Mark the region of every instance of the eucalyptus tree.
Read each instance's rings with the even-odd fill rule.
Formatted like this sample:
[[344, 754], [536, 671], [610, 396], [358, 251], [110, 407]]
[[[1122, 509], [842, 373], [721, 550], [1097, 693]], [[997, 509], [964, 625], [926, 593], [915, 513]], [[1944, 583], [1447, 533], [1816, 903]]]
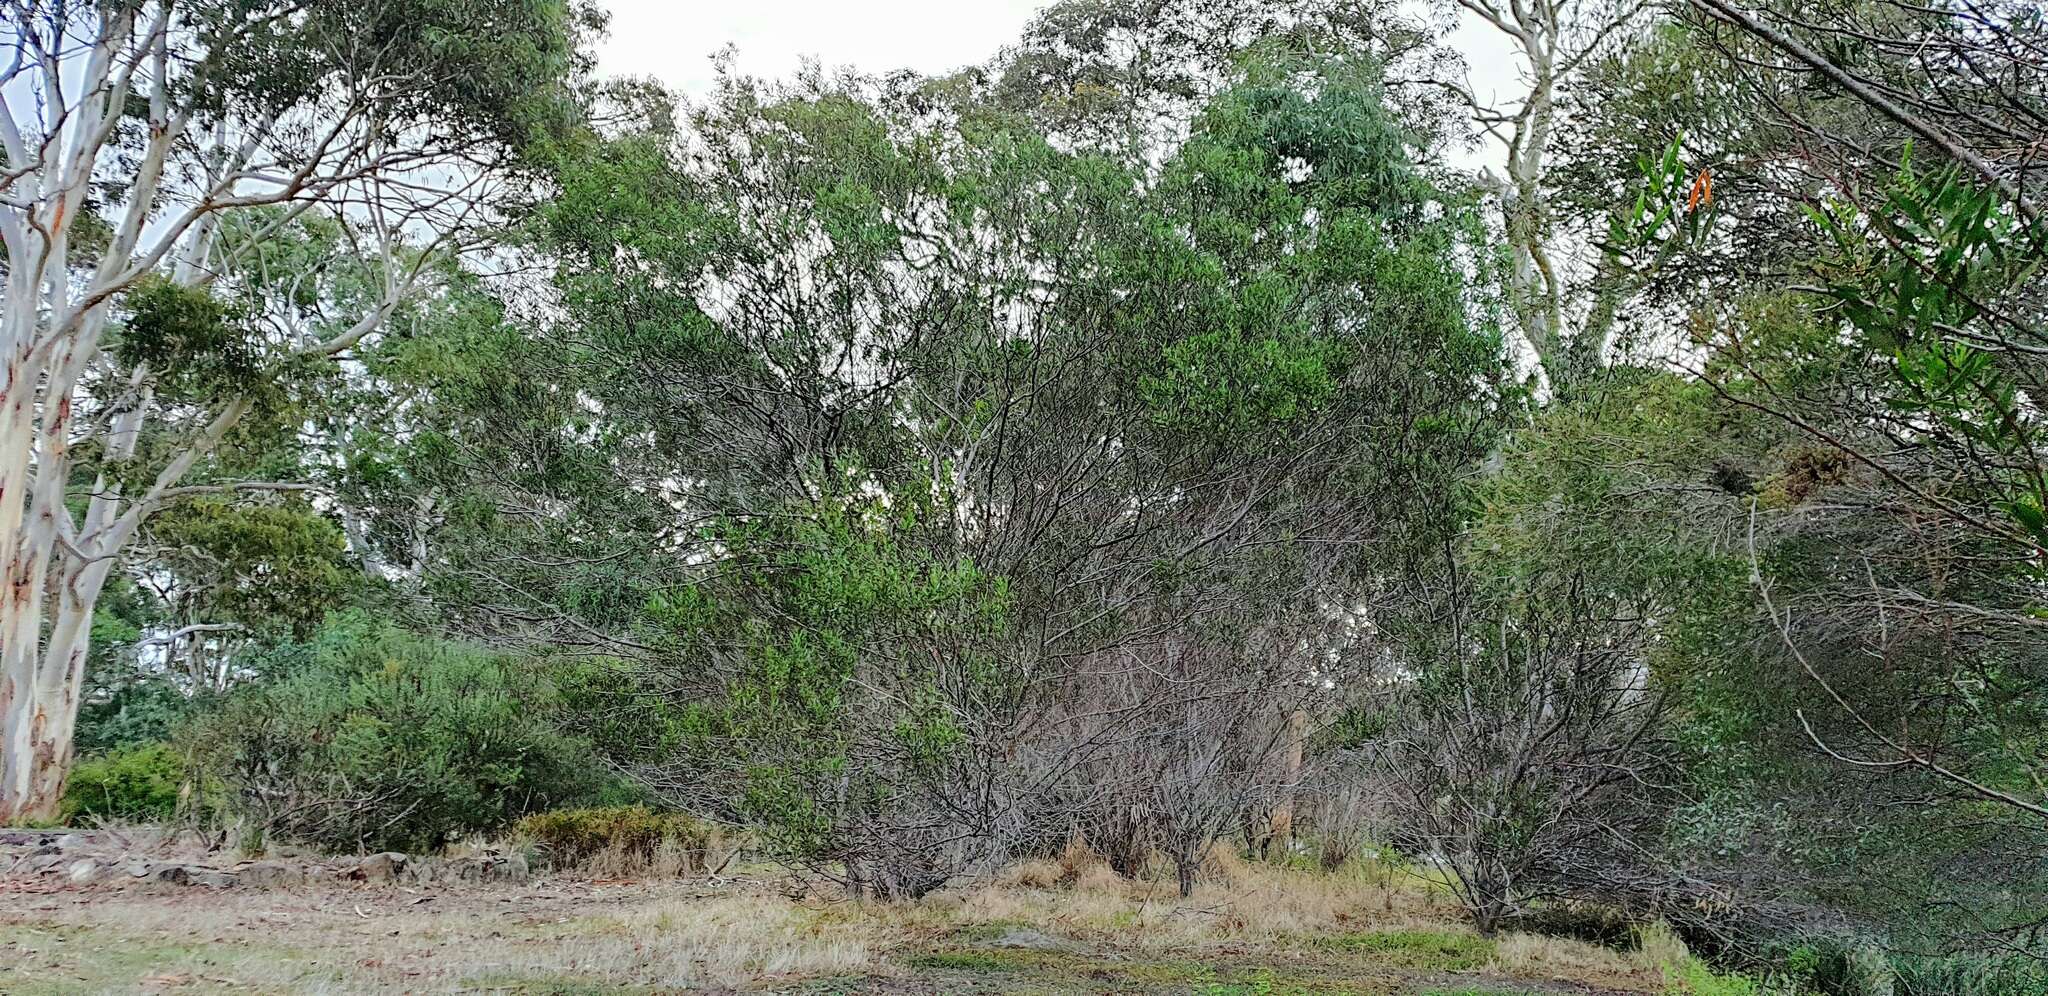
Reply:
[[1597, 245], [1605, 212], [1578, 218], [1562, 210], [1559, 147], [1572, 95], [1586, 83], [1585, 71], [1596, 61], [1641, 31], [1652, 4], [1645, 0], [1545, 0], [1505, 3], [1494, 0], [1457, 0], [1453, 8], [1497, 33], [1513, 54], [1523, 89], [1507, 99], [1477, 91], [1469, 81], [1440, 75], [1419, 81], [1454, 96], [1469, 111], [1471, 124], [1502, 165], [1502, 176], [1482, 168], [1479, 181], [1497, 200], [1507, 258], [1506, 295], [1523, 342], [1553, 391], [1567, 391], [1608, 358], [1621, 291], [1614, 284], [1630, 274]]
[[[574, 44], [591, 19], [555, 0], [374, 0], [356, 5], [290, 0], [115, 1], [11, 0], [0, 33], [7, 54], [0, 75], [0, 236], [6, 251], [6, 295], [0, 326], [0, 571], [9, 593], [0, 607], [0, 821], [49, 815], [62, 791], [96, 600], [117, 560], [151, 515], [172, 501], [279, 489], [291, 481], [238, 480], [211, 472], [216, 459], [299, 371], [350, 354], [420, 290], [436, 255], [471, 245], [516, 147], [572, 109], [562, 85], [582, 64]], [[346, 312], [276, 328], [238, 314], [223, 283], [269, 238], [297, 220], [325, 215], [343, 224], [376, 279]]]
[[[1369, 59], [1383, 66], [1393, 79], [1434, 77], [1450, 67], [1451, 55], [1437, 43], [1445, 25], [1416, 9], [1388, 2], [1347, 0], [1063, 0], [1045, 7], [989, 66], [969, 72], [985, 81], [989, 98], [1007, 109], [1028, 116], [1056, 138], [1105, 149], [1170, 151], [1205, 105], [1234, 82], [1245, 60], [1285, 53], [1296, 57]], [[1398, 101], [1393, 110], [1416, 136], [1419, 154], [1434, 155], [1452, 124], [1439, 102]]]

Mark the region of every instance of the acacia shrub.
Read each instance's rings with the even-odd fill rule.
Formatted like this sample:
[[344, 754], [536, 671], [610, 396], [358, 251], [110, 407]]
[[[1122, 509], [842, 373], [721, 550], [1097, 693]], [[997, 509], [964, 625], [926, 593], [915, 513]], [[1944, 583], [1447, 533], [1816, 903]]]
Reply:
[[687, 814], [655, 811], [641, 804], [552, 810], [525, 816], [515, 826], [515, 836], [533, 844], [548, 863], [557, 869], [582, 867], [641, 873], [662, 869], [678, 872], [713, 872], [722, 862], [714, 860], [714, 853], [731, 854], [731, 843], [716, 826]]
[[120, 821], [168, 821], [176, 816], [188, 769], [185, 759], [167, 743], [150, 743], [119, 748], [106, 754], [81, 760], [74, 768], [66, 788], [61, 813], [65, 823]]
[[338, 850], [426, 850], [465, 833], [494, 831], [529, 813], [585, 800], [610, 784], [585, 740], [562, 729], [560, 698], [535, 661], [471, 645], [423, 637], [355, 613], [333, 618], [312, 637], [298, 666], [273, 682], [239, 691], [187, 733], [203, 770], [222, 781], [229, 814], [261, 833]]

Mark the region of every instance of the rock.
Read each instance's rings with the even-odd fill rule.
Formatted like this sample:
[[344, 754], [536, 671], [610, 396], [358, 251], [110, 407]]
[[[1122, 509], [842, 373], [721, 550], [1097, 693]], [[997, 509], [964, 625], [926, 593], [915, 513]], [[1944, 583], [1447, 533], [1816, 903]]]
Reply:
[[242, 885], [258, 888], [287, 888], [303, 885], [307, 879], [305, 871], [299, 867], [282, 861], [259, 861], [240, 866], [236, 871]]
[[105, 869], [99, 861], [91, 858], [86, 858], [72, 862], [69, 866], [66, 873], [68, 880], [74, 884], [87, 884], [100, 878]]
[[364, 857], [348, 874], [349, 878], [373, 884], [393, 884], [404, 874], [409, 860], [406, 854], [399, 852], [385, 852]]
[[43, 874], [57, 869], [66, 863], [66, 857], [52, 849], [47, 853], [38, 852], [27, 857], [16, 867], [17, 872], [24, 874]]
[[151, 881], [169, 885], [217, 888], [229, 888], [239, 883], [235, 873], [198, 865], [165, 864], [155, 867], [148, 877]]
[[152, 866], [148, 861], [138, 858], [129, 860], [121, 866], [121, 870], [130, 876], [138, 878], [143, 878], [149, 876]]
[[420, 869], [424, 881], [446, 884], [478, 883], [484, 881], [487, 858], [456, 858], [432, 863]]

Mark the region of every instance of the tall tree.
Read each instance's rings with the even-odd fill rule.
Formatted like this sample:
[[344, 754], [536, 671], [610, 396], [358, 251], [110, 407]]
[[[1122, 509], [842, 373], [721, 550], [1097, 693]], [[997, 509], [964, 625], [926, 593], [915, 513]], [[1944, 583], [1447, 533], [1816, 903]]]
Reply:
[[[277, 487], [284, 482], [231, 480], [208, 473], [212, 459], [268, 401], [266, 391], [306, 364], [347, 356], [420, 289], [436, 255], [470, 246], [518, 144], [572, 108], [561, 85], [580, 67], [574, 40], [592, 22], [559, 0], [384, 0], [344, 5], [303, 0], [114, 0], [10, 0], [0, 32], [7, 63], [0, 71], [0, 228], [8, 281], [0, 316], [0, 611], [0, 822], [51, 815], [63, 787], [96, 600], [116, 560], [154, 512], [179, 498]], [[321, 214], [342, 225], [376, 276], [347, 312], [276, 326], [236, 313], [226, 276], [287, 224]], [[267, 220], [236, 223], [262, 209]]]
[[[1287, 715], [1307, 697], [1330, 615], [1399, 559], [1403, 522], [1430, 536], [1450, 478], [1488, 445], [1499, 403], [1500, 346], [1457, 260], [1474, 249], [1469, 202], [1432, 186], [1413, 165], [1371, 64], [1299, 56], [1252, 64], [1208, 103], [1165, 161], [1124, 150], [1063, 149], [1032, 116], [989, 106], [970, 85], [811, 78], [777, 90], [734, 79], [679, 138], [666, 114], [564, 166], [563, 195], [541, 214], [569, 320], [548, 332], [589, 374], [581, 438], [619, 453], [603, 467], [613, 507], [666, 506], [665, 549], [592, 546], [659, 565], [612, 576], [660, 582], [633, 637], [644, 681], [685, 717], [640, 772], [674, 800], [757, 823], [783, 854], [883, 895], [917, 895], [966, 865], [1048, 840], [1105, 793], [1081, 765], [1126, 757], [1174, 777], [1127, 799], [1169, 832], [1186, 868], [1247, 800], [1262, 755], [1286, 750]], [[615, 600], [588, 600], [591, 624]]]
[[1469, 82], [1438, 77], [1420, 81], [1450, 90], [1468, 107], [1479, 133], [1499, 146], [1504, 176], [1482, 171], [1482, 182], [1497, 199], [1509, 263], [1505, 280], [1507, 300], [1524, 342], [1553, 391], [1566, 391], [1606, 359], [1617, 308], [1613, 283], [1623, 275], [1589, 238], [1589, 229], [1560, 213], [1557, 152], [1566, 109], [1565, 98], [1588, 64], [1640, 27], [1647, 0], [1539, 0], [1503, 3], [1496, 0], [1456, 0], [1456, 6], [1471, 18], [1497, 31], [1514, 53], [1525, 89], [1505, 102], [1475, 91]]

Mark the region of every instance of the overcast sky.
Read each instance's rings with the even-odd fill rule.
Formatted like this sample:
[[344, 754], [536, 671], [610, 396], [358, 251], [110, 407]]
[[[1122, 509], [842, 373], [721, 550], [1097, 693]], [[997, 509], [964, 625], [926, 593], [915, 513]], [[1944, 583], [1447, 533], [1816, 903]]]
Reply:
[[[737, 68], [743, 73], [771, 78], [792, 75], [806, 58], [815, 58], [828, 69], [850, 66], [866, 72], [879, 73], [906, 68], [930, 75], [985, 61], [1019, 36], [1029, 17], [1051, 0], [601, 0], [612, 14], [609, 36], [600, 49], [600, 70], [613, 75], [651, 76], [694, 96], [708, 92], [714, 78], [710, 55], [730, 43], [737, 48]], [[1516, 93], [1515, 70], [1504, 40], [1471, 18], [1451, 39], [1465, 53], [1476, 92], [1506, 96]], [[1493, 161], [1498, 154], [1488, 149], [1471, 164]]]
[[906, 68], [931, 75], [985, 60], [1017, 36], [1030, 17], [1046, 0], [667, 0], [601, 0], [612, 13], [610, 35], [600, 50], [600, 67], [605, 73], [652, 76], [694, 95], [706, 92], [713, 80], [710, 55], [728, 43], [738, 47], [738, 69], [753, 76], [778, 77], [792, 74], [806, 57], [816, 58], [829, 69], [847, 66], [877, 73]]

